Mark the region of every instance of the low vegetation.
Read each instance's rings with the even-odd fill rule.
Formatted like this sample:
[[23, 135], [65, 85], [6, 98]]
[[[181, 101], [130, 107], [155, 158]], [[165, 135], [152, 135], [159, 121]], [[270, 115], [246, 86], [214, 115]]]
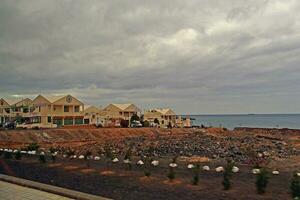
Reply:
[[269, 180], [269, 173], [266, 168], [261, 168], [259, 173], [256, 176], [256, 185], [257, 193], [259, 194], [263, 194], [267, 191], [266, 190]]

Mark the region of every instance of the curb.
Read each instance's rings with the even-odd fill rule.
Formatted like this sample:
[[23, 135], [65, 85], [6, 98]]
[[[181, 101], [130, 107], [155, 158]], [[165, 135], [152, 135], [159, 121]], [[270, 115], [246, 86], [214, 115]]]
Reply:
[[5, 174], [0, 174], [0, 181], [11, 183], [22, 186], [39, 190], [43, 191], [62, 196], [78, 200], [111, 200], [113, 199], [106, 198], [99, 196], [89, 194], [76, 191], [63, 188], [55, 186], [49, 185], [28, 180], [11, 176], [3, 175]]

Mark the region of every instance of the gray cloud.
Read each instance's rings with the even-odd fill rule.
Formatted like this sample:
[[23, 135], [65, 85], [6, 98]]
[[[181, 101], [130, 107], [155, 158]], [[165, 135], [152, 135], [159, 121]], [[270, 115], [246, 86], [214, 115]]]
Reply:
[[33, 96], [39, 93], [70, 93], [76, 95], [89, 104], [105, 104], [111, 102], [135, 102], [144, 108], [155, 106], [170, 106], [180, 113], [279, 113], [300, 112], [300, 105], [297, 100], [300, 96], [299, 88], [300, 82], [299, 58], [300, 50], [300, 16], [299, 12], [300, 4], [297, 0], [232, 0], [228, 1], [210, 0], [193, 0], [189, 1], [169, 0], [160, 2], [135, 0], [125, 1], [111, 0], [107, 1], [39, 0], [1, 0], [0, 5], [0, 96], [7, 97], [17, 94]]

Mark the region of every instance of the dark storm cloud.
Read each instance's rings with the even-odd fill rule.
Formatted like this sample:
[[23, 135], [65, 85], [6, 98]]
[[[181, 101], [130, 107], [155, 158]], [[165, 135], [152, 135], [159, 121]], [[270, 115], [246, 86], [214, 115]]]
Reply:
[[299, 12], [300, 4], [297, 0], [232, 0], [228, 1], [210, 0], [200, 0], [183, 1], [179, 0], [155, 1], [142, 1], [138, 0], [124, 1], [111, 0], [107, 1], [39, 0], [27, 1], [1, 0], [0, 5], [0, 95], [5, 97], [17, 94], [26, 95], [34, 95], [38, 93], [72, 93], [90, 104], [105, 104], [111, 102], [121, 102], [132, 101], [143, 107], [156, 106], [172, 106], [179, 112], [189, 113], [290, 112], [300, 112], [300, 104], [295, 100], [300, 98], [298, 87], [300, 83], [299, 57], [300, 49], [300, 16]]

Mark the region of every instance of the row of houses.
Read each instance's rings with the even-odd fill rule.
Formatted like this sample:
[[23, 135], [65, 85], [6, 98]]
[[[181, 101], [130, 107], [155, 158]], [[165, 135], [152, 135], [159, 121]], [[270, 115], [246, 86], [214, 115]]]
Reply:
[[151, 126], [156, 126], [165, 127], [170, 126], [174, 127], [176, 126], [181, 127], [190, 126], [190, 120], [183, 120], [175, 114], [175, 112], [168, 108], [164, 109], [151, 109], [143, 112], [135, 105], [130, 103], [128, 104], [110, 104], [103, 108], [95, 106], [88, 106], [73, 96], [72, 95], [56, 96], [39, 95], [33, 99], [28, 98], [20, 99], [13, 99], [13, 100], [1, 98], [0, 101], [0, 124], [4, 124], [7, 122], [16, 121], [21, 126], [27, 126], [26, 128], [33, 126], [48, 128], [52, 128], [64, 126], [91, 125], [91, 124], [104, 126], [105, 127], [120, 126], [122, 121], [126, 121], [130, 124], [130, 120], [133, 115], [136, 115], [142, 118], [142, 121], [146, 122]]

